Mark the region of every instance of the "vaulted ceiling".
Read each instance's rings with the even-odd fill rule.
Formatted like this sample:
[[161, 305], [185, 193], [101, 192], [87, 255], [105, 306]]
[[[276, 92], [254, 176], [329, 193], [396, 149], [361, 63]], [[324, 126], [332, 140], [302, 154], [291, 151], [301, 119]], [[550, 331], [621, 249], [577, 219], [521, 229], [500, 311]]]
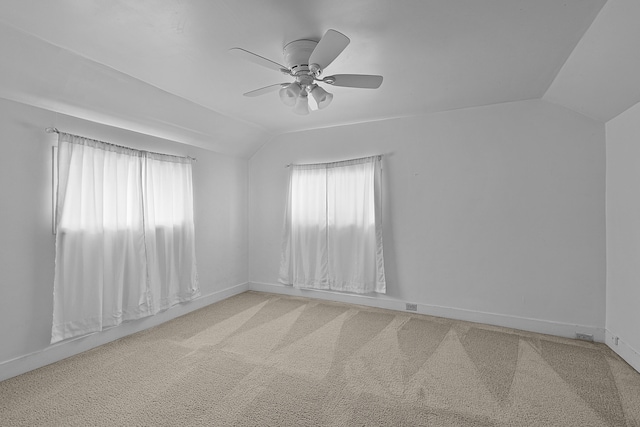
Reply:
[[[429, 2], [421, 0], [321, 0], [313, 2], [294, 0], [200, 0], [76, 1], [3, 0], [0, 5], [0, 97], [99, 122], [232, 154], [249, 156], [275, 134], [512, 101], [544, 98], [604, 122], [640, 100], [640, 57], [637, 53], [639, 8], [637, 0], [456, 0]], [[252, 99], [241, 94], [271, 84], [291, 81], [290, 77], [229, 55], [228, 48], [241, 47], [282, 64], [282, 46], [295, 39], [319, 39], [330, 28], [346, 34], [352, 41], [324, 74], [381, 74], [385, 79], [379, 90], [326, 87], [335, 97], [329, 108], [298, 117], [280, 102], [276, 91]]]

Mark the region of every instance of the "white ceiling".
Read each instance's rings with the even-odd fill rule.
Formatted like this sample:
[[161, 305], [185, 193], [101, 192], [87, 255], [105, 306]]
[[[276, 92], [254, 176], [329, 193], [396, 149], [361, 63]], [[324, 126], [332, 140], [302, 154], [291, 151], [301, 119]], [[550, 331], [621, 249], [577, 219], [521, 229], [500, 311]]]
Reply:
[[[4, 55], [0, 70], [0, 96], [77, 116], [213, 149], [229, 140], [234, 146], [229, 152], [248, 156], [274, 134], [519, 100], [542, 98], [607, 0], [432, 0], [320, 0], [316, 1], [284, 0], [135, 0], [104, 1], [92, 0], [1, 0], [0, 5], [0, 52]], [[278, 100], [277, 92], [254, 98], [243, 97], [242, 93], [271, 84], [290, 81], [289, 77], [229, 55], [228, 48], [241, 47], [281, 63], [283, 45], [299, 38], [319, 39], [327, 29], [335, 29], [349, 36], [352, 42], [324, 74], [382, 74], [385, 80], [379, 90], [326, 87], [335, 97], [330, 107], [303, 117], [294, 114]], [[562, 90], [548, 93], [549, 99], [560, 104], [571, 104]], [[569, 64], [566, 78], [574, 83], [576, 70], [586, 60], [578, 58], [577, 63]]]
[[579, 43], [542, 99], [557, 103], [600, 121], [606, 122], [640, 101], [640, 0], [609, 0]]

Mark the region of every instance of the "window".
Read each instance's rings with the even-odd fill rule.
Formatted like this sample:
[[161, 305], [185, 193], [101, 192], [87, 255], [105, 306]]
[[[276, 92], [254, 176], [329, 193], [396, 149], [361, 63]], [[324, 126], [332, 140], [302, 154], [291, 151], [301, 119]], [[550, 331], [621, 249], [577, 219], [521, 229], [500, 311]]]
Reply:
[[382, 243], [380, 182], [381, 177], [380, 156], [333, 163], [305, 165], [291, 165], [289, 191], [286, 213], [280, 274], [280, 282], [302, 288], [338, 290], [361, 293], [386, 291]]
[[199, 295], [196, 266], [193, 215], [191, 159], [144, 152], [67, 134], [60, 133], [58, 144], [58, 180], [56, 214], [56, 260], [54, 284], [54, 318], [52, 332], [52, 342], [116, 326], [124, 321], [154, 314], [177, 303], [195, 298]]

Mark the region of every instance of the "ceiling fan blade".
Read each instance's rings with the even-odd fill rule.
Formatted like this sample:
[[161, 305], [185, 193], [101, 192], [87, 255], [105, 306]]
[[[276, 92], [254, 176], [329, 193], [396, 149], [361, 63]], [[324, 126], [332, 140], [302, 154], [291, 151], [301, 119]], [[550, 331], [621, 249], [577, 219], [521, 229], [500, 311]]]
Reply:
[[[376, 89], [379, 88], [383, 81], [383, 77], [378, 75], [366, 75], [344, 74], [336, 74], [338, 75], [329, 76], [324, 78], [325, 82], [335, 86]], [[329, 82], [335, 80], [331, 83]]]
[[250, 97], [254, 97], [258, 96], [278, 90], [283, 87], [287, 87], [290, 83], [281, 83], [277, 84], [271, 85], [264, 87], [242, 94], [245, 96]]
[[309, 64], [318, 64], [322, 70], [323, 69], [330, 65], [336, 58], [346, 47], [350, 43], [350, 39], [340, 32], [330, 29], [324, 34], [311, 54], [309, 60]]
[[280, 72], [283, 70], [287, 70], [287, 67], [256, 54], [241, 48], [231, 48], [228, 52], [235, 56], [254, 63]]

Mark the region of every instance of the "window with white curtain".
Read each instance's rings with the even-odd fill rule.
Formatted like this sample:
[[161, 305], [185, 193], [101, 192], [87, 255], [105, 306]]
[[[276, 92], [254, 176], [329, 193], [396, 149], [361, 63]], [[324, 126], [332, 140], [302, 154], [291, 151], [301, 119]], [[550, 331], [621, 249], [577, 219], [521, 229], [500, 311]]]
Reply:
[[58, 181], [56, 211], [56, 241], [52, 343], [118, 325], [124, 321], [149, 316], [180, 302], [191, 300], [199, 295], [196, 265], [191, 159], [135, 150], [59, 132], [58, 147]]
[[380, 156], [331, 163], [300, 165], [291, 165], [288, 197], [286, 209], [279, 282], [301, 288], [335, 290], [359, 293], [386, 293], [382, 239], [381, 208], [381, 177]]

